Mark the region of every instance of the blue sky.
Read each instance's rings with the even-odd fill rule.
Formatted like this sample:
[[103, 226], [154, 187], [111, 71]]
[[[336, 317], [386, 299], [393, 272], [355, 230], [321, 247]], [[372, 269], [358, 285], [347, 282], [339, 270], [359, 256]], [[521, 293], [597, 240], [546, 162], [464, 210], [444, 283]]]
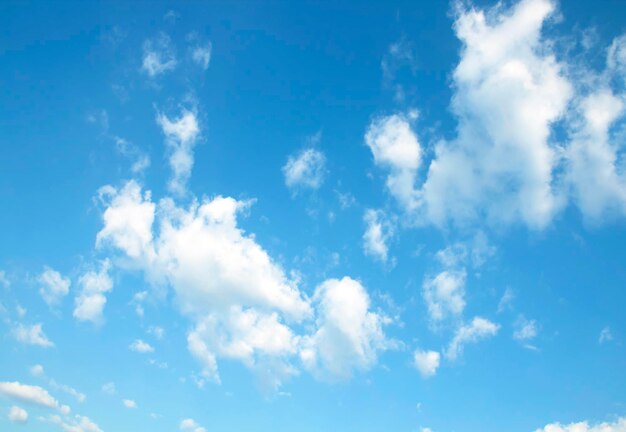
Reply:
[[501, 2], [305, 2], [143, 3], [5, 2], [0, 6], [0, 99], [0, 429], [10, 431], [227, 431], [626, 432], [626, 268], [626, 156], [626, 12], [620, 2], [524, 0]]

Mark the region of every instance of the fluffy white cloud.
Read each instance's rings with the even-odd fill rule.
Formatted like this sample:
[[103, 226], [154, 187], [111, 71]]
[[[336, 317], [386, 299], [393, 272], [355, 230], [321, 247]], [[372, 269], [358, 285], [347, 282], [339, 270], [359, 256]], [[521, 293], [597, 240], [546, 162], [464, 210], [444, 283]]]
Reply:
[[174, 51], [169, 36], [162, 34], [160, 36], [152, 40], [148, 40], [144, 42], [143, 51], [142, 70], [152, 78], [174, 69], [177, 64]]
[[15, 423], [19, 423], [23, 424], [27, 422], [28, 420], [28, 412], [22, 408], [21, 408], [17, 406], [12, 406], [9, 411], [8, 415], [8, 419], [13, 422]]
[[394, 232], [394, 228], [391, 222], [381, 210], [367, 209], [364, 215], [364, 220], [366, 224], [366, 229], [363, 235], [363, 246], [365, 254], [373, 257], [384, 263], [388, 261], [388, 243]]
[[101, 262], [99, 271], [89, 271], [81, 276], [78, 282], [81, 288], [81, 292], [75, 299], [75, 307], [73, 313], [74, 317], [81, 321], [90, 321], [96, 323], [100, 323], [103, 318], [103, 310], [107, 300], [105, 294], [113, 288], [113, 282], [109, 274], [110, 266], [110, 261], [106, 259]]
[[125, 407], [129, 409], [133, 409], [137, 408], [137, 405], [135, 401], [134, 400], [124, 399], [122, 402]]
[[212, 44], [209, 42], [208, 44], [195, 46], [192, 51], [192, 58], [194, 62], [200, 66], [203, 70], [207, 70], [211, 59], [212, 48]]
[[154, 348], [149, 344], [142, 340], [138, 339], [129, 345], [129, 349], [136, 352], [141, 353], [150, 353], [154, 352]]
[[417, 349], [413, 355], [413, 362], [415, 367], [424, 378], [428, 378], [434, 376], [440, 364], [440, 356], [439, 352], [433, 351], [424, 351]]
[[305, 367], [321, 377], [334, 380], [350, 378], [354, 370], [367, 370], [375, 364], [379, 353], [394, 344], [385, 337], [382, 326], [389, 322], [387, 318], [371, 310], [369, 297], [363, 286], [357, 281], [345, 276], [342, 280], [334, 279], [327, 280], [317, 287], [313, 299], [317, 306], [316, 331], [313, 336], [305, 336], [300, 356]]
[[449, 317], [459, 317], [465, 308], [465, 284], [466, 274], [464, 270], [460, 271], [444, 270], [433, 278], [428, 278], [424, 281], [422, 294], [427, 306], [429, 317], [433, 323], [439, 322]]
[[179, 427], [181, 431], [200, 432], [206, 432], [205, 428], [200, 426], [197, 422], [190, 418], [185, 419], [181, 420]]
[[534, 432], [626, 432], [626, 418], [620, 418], [614, 422], [607, 422], [591, 425], [587, 422], [572, 423], [567, 425], [563, 425], [560, 423], [553, 423], [545, 426], [544, 428], [538, 429]]
[[186, 185], [190, 177], [194, 161], [194, 155], [193, 151], [197, 141], [200, 131], [197, 118], [195, 112], [183, 109], [178, 118], [171, 119], [161, 113], [157, 115], [157, 122], [160, 126], [166, 138], [166, 143], [169, 153], [169, 164], [172, 171], [172, 176], [168, 184], [169, 190], [173, 193], [180, 196], [186, 194]]
[[35, 376], [40, 377], [45, 375], [43, 366], [39, 364], [36, 364], [30, 368], [30, 371], [31, 375]]
[[69, 278], [64, 277], [58, 272], [46, 266], [38, 278], [40, 286], [39, 292], [43, 299], [49, 306], [53, 306], [59, 303], [60, 300], [69, 293], [70, 283], [71, 285]]
[[54, 343], [50, 341], [44, 333], [42, 328], [42, 324], [38, 324], [30, 325], [18, 324], [13, 327], [12, 332], [15, 339], [19, 342], [30, 345], [35, 345], [47, 348], [54, 346]]
[[287, 162], [282, 169], [285, 179], [285, 184], [290, 188], [294, 190], [302, 188], [318, 189], [322, 184], [324, 179], [326, 158], [322, 152], [314, 148], [307, 148], [294, 155], [289, 156]]
[[465, 345], [469, 343], [475, 343], [479, 341], [496, 335], [499, 329], [499, 325], [480, 317], [475, 317], [470, 324], [463, 325], [458, 328], [445, 353], [446, 357], [450, 360], [456, 360], [462, 353]]
[[415, 188], [417, 172], [421, 162], [422, 150], [416, 135], [411, 127], [410, 118], [406, 116], [396, 114], [389, 116], [374, 119], [365, 134], [365, 141], [372, 152], [376, 164], [390, 171], [385, 184], [391, 194], [409, 211], [414, 211], [418, 204], [418, 194]]
[[57, 400], [52, 397], [46, 390], [40, 387], [28, 385], [17, 382], [0, 382], [0, 394], [15, 400], [47, 408], [59, 408], [59, 404]]

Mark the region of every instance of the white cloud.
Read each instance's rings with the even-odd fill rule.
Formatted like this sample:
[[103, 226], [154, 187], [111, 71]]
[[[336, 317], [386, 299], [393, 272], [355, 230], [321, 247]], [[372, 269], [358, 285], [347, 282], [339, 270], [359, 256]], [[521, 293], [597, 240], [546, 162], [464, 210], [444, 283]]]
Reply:
[[116, 387], [114, 383], [112, 382], [107, 382], [109, 383], [105, 383], [102, 387], [102, 391], [107, 394], [110, 395], [114, 395], [116, 392]]
[[314, 148], [307, 148], [294, 155], [289, 156], [288, 160], [282, 169], [285, 179], [285, 183], [290, 189], [295, 190], [301, 188], [318, 189], [322, 184], [324, 179], [326, 159], [322, 152]]
[[17, 406], [12, 406], [9, 411], [8, 416], [8, 418], [11, 422], [25, 424], [28, 420], [28, 412], [22, 408], [21, 408]]
[[465, 308], [465, 286], [466, 274], [464, 270], [460, 271], [444, 270], [433, 278], [428, 278], [424, 281], [422, 294], [427, 306], [430, 320], [434, 323], [439, 322], [449, 317], [459, 317]]
[[422, 150], [416, 135], [412, 129], [409, 118], [402, 115], [397, 114], [374, 119], [365, 134], [365, 141], [372, 152], [375, 164], [389, 170], [386, 185], [390, 193], [409, 211], [415, 210], [418, 202], [418, 198], [415, 188], [415, 184], [417, 176], [417, 171], [420, 165], [422, 156]]
[[64, 277], [58, 272], [48, 267], [44, 267], [44, 270], [38, 278], [40, 284], [40, 288], [39, 292], [43, 299], [50, 307], [58, 304], [62, 298], [68, 294], [71, 282], [70, 282], [69, 278]]
[[0, 394], [15, 400], [47, 408], [59, 408], [59, 404], [57, 400], [52, 397], [46, 390], [40, 387], [28, 385], [17, 382], [0, 382]]
[[137, 407], [137, 405], [135, 401], [134, 400], [124, 399], [122, 402], [125, 407], [129, 409], [136, 409]]
[[106, 259], [100, 263], [100, 269], [98, 272], [94, 271], [89, 271], [81, 276], [78, 282], [81, 288], [81, 292], [75, 299], [75, 307], [73, 313], [74, 317], [81, 321], [90, 321], [98, 324], [102, 321], [103, 310], [107, 300], [105, 294], [113, 288], [113, 282], [109, 274], [110, 266], [110, 261]]
[[498, 313], [502, 313], [504, 311], [508, 309], [512, 309], [512, 303], [514, 299], [515, 296], [512, 289], [509, 287], [507, 287], [504, 292], [498, 304], [497, 311]]
[[521, 316], [515, 323], [515, 329], [513, 333], [513, 338], [520, 342], [527, 342], [533, 339], [537, 336], [538, 332], [538, 328], [537, 324], [535, 320], [528, 320]]
[[212, 49], [212, 45], [210, 42], [205, 45], [199, 45], [193, 48], [192, 53], [192, 58], [194, 62], [200, 66], [203, 70], [207, 70], [211, 59]]
[[158, 326], [152, 326], [148, 328], [147, 332], [152, 335], [157, 339], [159, 340], [163, 339], [165, 332], [165, 331], [162, 327]]
[[206, 432], [205, 428], [200, 426], [197, 422], [190, 418], [185, 419], [181, 420], [180, 425], [179, 427], [181, 431], [200, 432]]
[[154, 348], [149, 344], [142, 340], [138, 339], [129, 345], [129, 349], [136, 352], [141, 353], [150, 353], [154, 352]]
[[169, 153], [169, 164], [172, 171], [172, 176], [168, 184], [169, 191], [179, 196], [186, 194], [186, 186], [192, 171], [194, 160], [194, 155], [193, 151], [197, 141], [200, 131], [197, 118], [195, 112], [183, 108], [178, 118], [172, 119], [161, 113], [157, 115], [157, 122], [161, 128], [166, 138], [166, 143]]
[[607, 326], [602, 329], [599, 336], [598, 343], [601, 344], [607, 342], [609, 342], [613, 340], [613, 336], [610, 327]]
[[364, 220], [366, 224], [366, 229], [363, 235], [363, 246], [365, 254], [373, 257], [384, 263], [388, 261], [388, 243], [394, 232], [393, 224], [387, 218], [383, 211], [379, 210], [367, 209], [364, 215]]
[[313, 299], [317, 306], [316, 332], [311, 336], [305, 337], [300, 356], [305, 367], [319, 376], [332, 380], [349, 378], [355, 370], [368, 370], [376, 363], [379, 352], [391, 347], [393, 343], [387, 339], [382, 328], [388, 322], [387, 318], [371, 310], [369, 297], [363, 286], [357, 281], [345, 276], [342, 280], [334, 279], [327, 280], [317, 287]]
[[419, 371], [423, 378], [428, 378], [434, 376], [440, 364], [440, 356], [439, 352], [433, 351], [424, 351], [417, 349], [413, 355], [413, 359], [415, 368]]
[[499, 329], [499, 325], [480, 317], [475, 317], [470, 324], [463, 325], [458, 328], [445, 353], [446, 357], [452, 361], [458, 358], [462, 353], [465, 345], [469, 343], [475, 343], [479, 341], [496, 335]]
[[122, 155], [132, 161], [131, 172], [135, 174], [139, 174], [145, 171], [150, 165], [150, 159], [148, 155], [142, 151], [135, 145], [123, 138], [119, 137], [114, 137], [117, 151]]
[[30, 345], [35, 345], [47, 348], [55, 345], [51, 342], [44, 333], [42, 327], [42, 323], [32, 325], [16, 324], [11, 331], [15, 339], [19, 342]]
[[67, 417], [67, 413], [64, 419], [57, 415], [53, 415], [48, 418], [47, 421], [58, 426], [65, 432], [103, 432], [98, 425], [86, 416], [76, 415], [73, 418]]
[[30, 368], [30, 371], [31, 375], [35, 376], [40, 377], [45, 375], [43, 366], [39, 364], [36, 364]]
[[594, 425], [590, 425], [586, 422], [573, 423], [566, 425], [559, 423], [553, 423], [545, 426], [544, 428], [538, 429], [534, 432], [626, 432], [626, 418], [620, 418], [614, 422], [606, 422]]
[[148, 40], [144, 42], [143, 51], [142, 68], [140, 68], [152, 78], [172, 70], [176, 67], [177, 63], [174, 50], [172, 46], [169, 36], [162, 34], [160, 36], [152, 40]]
[[83, 403], [86, 399], [86, 395], [67, 385], [58, 383], [53, 379], [49, 379], [49, 383], [50, 387], [56, 390], [61, 391], [75, 398], [78, 402]]

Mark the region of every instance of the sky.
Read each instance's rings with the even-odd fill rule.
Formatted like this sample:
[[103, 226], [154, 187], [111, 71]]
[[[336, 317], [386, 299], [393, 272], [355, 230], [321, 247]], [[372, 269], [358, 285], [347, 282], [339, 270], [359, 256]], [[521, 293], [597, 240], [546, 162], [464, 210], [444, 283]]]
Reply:
[[0, 10], [0, 430], [87, 432], [148, 430], [156, 432], [191, 431], [626, 432], [626, 10], [621, 1], [561, 1], [546, 0], [439, 2], [380, 1], [356, 2], [56, 2], [8, 0]]

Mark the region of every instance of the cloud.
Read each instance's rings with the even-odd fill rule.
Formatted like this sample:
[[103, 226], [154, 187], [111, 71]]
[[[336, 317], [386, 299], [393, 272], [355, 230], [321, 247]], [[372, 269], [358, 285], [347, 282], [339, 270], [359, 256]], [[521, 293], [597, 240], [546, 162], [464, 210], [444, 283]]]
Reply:
[[21, 408], [17, 406], [12, 406], [9, 411], [8, 415], [8, 419], [12, 422], [16, 423], [25, 424], [28, 420], [28, 412], [22, 408]]
[[606, 326], [601, 330], [600, 335], [598, 341], [599, 344], [603, 344], [603, 343], [612, 341], [613, 340], [613, 336], [610, 327]]
[[386, 187], [394, 198], [408, 211], [412, 211], [417, 207], [419, 198], [414, 187], [422, 157], [422, 150], [416, 134], [412, 130], [409, 117], [398, 114], [373, 119], [365, 135], [365, 142], [373, 154], [375, 164], [389, 171], [386, 181]]
[[19, 382], [0, 382], [0, 394], [15, 400], [46, 408], [59, 408], [59, 404], [57, 400], [52, 397], [45, 389], [37, 386], [26, 385]]
[[313, 300], [317, 305], [316, 331], [313, 335], [305, 337], [300, 355], [304, 367], [321, 377], [332, 380], [340, 380], [349, 378], [355, 370], [368, 370], [375, 364], [379, 353], [393, 346], [393, 342], [387, 339], [382, 328], [388, 323], [388, 319], [370, 309], [370, 298], [361, 283], [348, 277], [342, 279], [328, 279], [316, 288]]
[[545, 426], [544, 428], [538, 429], [534, 432], [626, 432], [626, 418], [620, 418], [613, 422], [606, 422], [594, 425], [591, 425], [587, 422], [572, 423], [568, 425], [563, 425], [560, 423], [553, 423]]
[[512, 309], [512, 303], [513, 301], [515, 296], [512, 289], [509, 287], [507, 287], [504, 292], [498, 304], [497, 311], [498, 313], [502, 313], [504, 311], [508, 309]]
[[142, 340], [138, 339], [129, 345], [129, 349], [132, 351], [140, 353], [150, 353], [154, 352], [154, 348], [149, 344]]
[[496, 335], [499, 329], [499, 325], [480, 317], [475, 317], [470, 324], [463, 325], [458, 328], [444, 355], [451, 361], [456, 360], [462, 353], [465, 345], [469, 343], [474, 343]]
[[205, 45], [199, 45], [194, 47], [192, 51], [192, 58], [194, 62], [200, 66], [203, 70], [207, 70], [211, 59], [212, 49], [212, 45], [210, 42]]
[[464, 270], [460, 271], [444, 270], [433, 278], [426, 278], [423, 285], [422, 294], [427, 306], [429, 317], [432, 323], [437, 323], [449, 317], [459, 317], [464, 310], [466, 303], [464, 298], [465, 294], [465, 286], [466, 274]]
[[174, 50], [171, 44], [171, 41], [168, 35], [162, 33], [160, 36], [152, 40], [148, 40], [144, 42], [143, 49], [142, 69], [149, 77], [153, 78], [164, 73], [175, 69], [177, 62]]
[[81, 288], [81, 292], [75, 299], [75, 307], [73, 312], [73, 316], [80, 321], [90, 321], [94, 323], [100, 323], [103, 318], [103, 310], [107, 300], [105, 294], [113, 289], [113, 282], [109, 274], [111, 265], [109, 259], [101, 261], [99, 271], [88, 271], [80, 277], [78, 282]]
[[202, 427], [192, 419], [189, 418], [181, 420], [180, 425], [179, 427], [181, 431], [200, 432], [206, 432], [206, 428]]
[[535, 320], [527, 320], [522, 316], [515, 322], [515, 330], [513, 333], [513, 338], [520, 342], [527, 342], [533, 339], [537, 336], [538, 332], [538, 328], [537, 324]]
[[365, 254], [373, 257], [381, 262], [386, 263], [388, 259], [388, 243], [394, 232], [393, 224], [387, 218], [384, 212], [380, 210], [369, 209], [365, 211], [364, 218], [366, 225], [366, 229], [363, 235], [363, 246]]
[[158, 114], [156, 120], [166, 138], [166, 143], [169, 154], [169, 164], [172, 171], [172, 176], [168, 184], [168, 189], [176, 195], [181, 196], [186, 193], [186, 186], [191, 174], [194, 162], [194, 155], [193, 151], [197, 141], [200, 131], [198, 121], [195, 112], [186, 109], [182, 109], [180, 114], [177, 118], [171, 119], [161, 113]]
[[162, 327], [158, 326], [150, 326], [147, 331], [147, 333], [153, 335], [156, 339], [160, 340], [164, 338], [165, 331]]
[[30, 368], [30, 371], [31, 375], [35, 376], [40, 377], [45, 375], [43, 366], [39, 364], [36, 364]]
[[29, 345], [37, 345], [46, 348], [54, 346], [54, 343], [50, 341], [44, 333], [42, 328], [42, 324], [25, 325], [20, 323], [15, 325], [12, 330], [13, 337], [19, 342]]
[[135, 401], [134, 400], [124, 399], [122, 402], [125, 407], [129, 409], [136, 409], [137, 407], [137, 405]]
[[0, 286], [2, 286], [4, 288], [9, 288], [10, 286], [10, 282], [6, 275], [6, 273], [4, 270], [0, 270]]
[[419, 372], [423, 378], [428, 378], [434, 376], [440, 364], [440, 354], [435, 351], [423, 351], [418, 349], [413, 353], [414, 366]]
[[64, 277], [58, 272], [48, 267], [44, 267], [44, 270], [37, 279], [40, 284], [40, 288], [39, 292], [46, 303], [50, 306], [57, 305], [69, 292], [70, 285], [71, 283], [69, 279]]
[[102, 391], [107, 394], [110, 395], [114, 395], [116, 392], [116, 387], [114, 383], [112, 382], [107, 382], [109, 383], [105, 383], [102, 387]]
[[52, 415], [45, 421], [47, 421], [58, 426], [65, 432], [103, 432], [98, 425], [86, 416], [77, 415], [72, 418], [66, 416], [65, 419], [62, 418], [58, 415]]
[[137, 174], [143, 173], [150, 165], [150, 159], [148, 155], [139, 149], [140, 148], [122, 137], [114, 137], [117, 151], [123, 156], [131, 160], [132, 161], [131, 170], [132, 173]]
[[294, 155], [289, 156], [287, 161], [282, 169], [285, 179], [285, 183], [287, 187], [293, 190], [297, 190], [302, 188], [317, 189], [321, 186], [324, 180], [326, 159], [325, 155], [320, 151], [314, 148], [307, 148]]

